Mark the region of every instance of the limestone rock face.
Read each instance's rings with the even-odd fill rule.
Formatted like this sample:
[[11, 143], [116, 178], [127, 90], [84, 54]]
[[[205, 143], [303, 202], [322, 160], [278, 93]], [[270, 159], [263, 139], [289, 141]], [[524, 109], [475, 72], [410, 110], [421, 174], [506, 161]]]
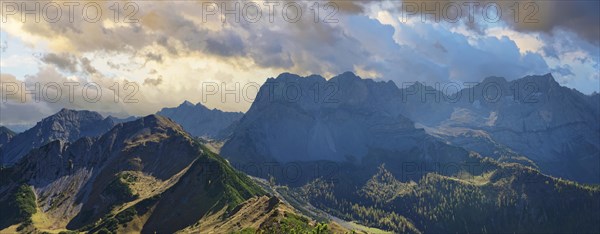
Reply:
[[[353, 161], [358, 162], [375, 150], [382, 150], [386, 152], [400, 152], [421, 147], [427, 142], [440, 141], [504, 161], [517, 162], [537, 168], [546, 173], [582, 182], [600, 182], [600, 127], [599, 94], [585, 95], [557, 83], [551, 75], [531, 76], [511, 81], [498, 77], [488, 77], [478, 84], [461, 90], [451, 95], [446, 95], [433, 87], [418, 82], [399, 89], [393, 82], [380, 82], [361, 78], [351, 73], [344, 73], [328, 80], [316, 75], [305, 77], [284, 73], [265, 82], [251, 108], [240, 121], [230, 139], [221, 149], [222, 154], [234, 162], [243, 163], [311, 161], [327, 160], [339, 162]], [[442, 153], [422, 150], [429, 153], [420, 157], [425, 159]]]
[[[281, 163], [325, 161], [362, 163], [368, 156], [379, 155], [379, 151], [385, 154], [395, 154], [396, 159], [435, 161], [453, 160], [466, 157], [466, 151], [449, 146], [429, 135], [422, 129], [417, 129], [412, 121], [400, 113], [400, 90], [391, 82], [378, 82], [368, 79], [363, 79], [349, 72], [334, 77], [329, 80], [317, 75], [305, 77], [284, 73], [275, 78], [268, 79], [259, 91], [257, 98], [250, 109], [240, 121], [230, 140], [226, 142], [221, 150], [221, 154], [235, 163], [252, 163], [275, 162]], [[451, 156], [447, 155], [460, 152]]]
[[[431, 133], [455, 144], [494, 158], [506, 157], [510, 158], [525, 157], [537, 164], [542, 171], [552, 175], [579, 181], [596, 183], [600, 182], [598, 171], [600, 171], [600, 117], [598, 109], [597, 95], [585, 95], [575, 90], [560, 86], [551, 75], [547, 74], [542, 76], [530, 76], [508, 82], [504, 78], [492, 77], [473, 87], [461, 90], [459, 101], [455, 102], [443, 101], [434, 104], [421, 102], [411, 103], [415, 108], [402, 111], [418, 123], [422, 116], [425, 121], [420, 122]], [[430, 115], [437, 116], [436, 120], [430, 121]], [[444, 108], [431, 108], [442, 105]]]

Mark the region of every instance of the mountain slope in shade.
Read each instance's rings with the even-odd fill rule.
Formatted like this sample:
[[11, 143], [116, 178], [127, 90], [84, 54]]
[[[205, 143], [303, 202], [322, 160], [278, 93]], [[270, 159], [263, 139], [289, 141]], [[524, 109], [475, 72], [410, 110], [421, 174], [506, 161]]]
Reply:
[[323, 209], [327, 209], [336, 216], [354, 220], [367, 225], [393, 231], [395, 233], [531, 233], [595, 233], [600, 227], [598, 220], [600, 216], [600, 190], [598, 186], [589, 186], [544, 175], [537, 170], [514, 163], [498, 163], [487, 158], [482, 160], [477, 170], [464, 171], [452, 176], [447, 176], [430, 172], [417, 181], [400, 181], [401, 173], [393, 173], [387, 170], [387, 166], [380, 166], [377, 173], [365, 181], [356, 176], [357, 173], [348, 173], [344, 179], [337, 181], [316, 180], [297, 190], [299, 199], [306, 199], [312, 204]]
[[0, 148], [7, 143], [17, 134], [15, 133], [9, 129], [3, 126], [0, 126]]
[[[292, 164], [299, 163], [303, 165], [323, 161], [354, 164], [377, 167], [378, 163], [390, 162], [400, 171], [403, 162], [436, 162], [440, 163], [461, 162], [467, 159], [468, 152], [458, 147], [448, 145], [427, 134], [424, 130], [415, 128], [413, 121], [403, 116], [398, 107], [399, 89], [391, 82], [378, 82], [368, 79], [363, 79], [351, 73], [345, 73], [327, 80], [319, 76], [302, 77], [284, 72], [276, 78], [271, 78], [260, 88], [257, 98], [249, 110], [240, 121], [232, 136], [222, 147], [220, 153], [234, 164], [242, 167], [246, 165], [271, 163]], [[264, 178], [270, 176], [266, 173], [247, 172]], [[299, 89], [302, 94], [298, 96]]]
[[200, 103], [195, 105], [187, 101], [185, 101], [177, 107], [171, 108], [164, 108], [156, 113], [158, 114], [172, 119], [179, 124], [192, 135], [197, 137], [220, 138], [226, 137], [228, 133], [227, 129], [233, 124], [235, 124], [244, 114], [240, 112], [226, 112], [216, 109], [209, 109]]
[[23, 156], [33, 149], [55, 140], [59, 140], [71, 142], [83, 137], [94, 137], [99, 136], [106, 132], [116, 124], [110, 118], [104, 118], [98, 113], [84, 110], [80, 111], [63, 109], [55, 114], [46, 118], [39, 122], [32, 128], [15, 136], [9, 143], [2, 147], [1, 153], [1, 163], [5, 165], [12, 165], [19, 161]]
[[[27, 228], [42, 230], [54, 230], [64, 228], [94, 232], [102, 230], [151, 233], [171, 233], [184, 229], [195, 230], [197, 223], [202, 219], [214, 221], [213, 229], [223, 232], [240, 230], [244, 227], [229, 223], [227, 228], [219, 228], [219, 224], [224, 224], [235, 216], [251, 227], [262, 228], [267, 221], [272, 221], [272, 217], [255, 220], [245, 218], [250, 212], [239, 213], [240, 205], [254, 198], [257, 206], [267, 201], [260, 197], [267, 194], [246, 176], [236, 171], [222, 158], [203, 147], [179, 126], [167, 118], [156, 115], [152, 115], [133, 121], [119, 124], [98, 138], [83, 137], [74, 142], [54, 141], [30, 152], [15, 166], [2, 169], [0, 184], [0, 209], [12, 211], [0, 218], [0, 230], [20, 223]], [[31, 188], [35, 212], [29, 213], [14, 197], [23, 189]], [[269, 205], [263, 214], [269, 214], [283, 205], [276, 200], [267, 199]], [[255, 211], [255, 215], [262, 215]]]
[[429, 126], [430, 133], [441, 137], [457, 145], [497, 158], [505, 156], [513, 158], [527, 157], [544, 172], [552, 175], [589, 183], [600, 183], [600, 116], [598, 110], [597, 94], [591, 96], [582, 94], [575, 90], [560, 86], [551, 75], [547, 74], [542, 76], [529, 76], [509, 82], [499, 77], [489, 77], [478, 85], [458, 92], [461, 97], [458, 102], [443, 101], [438, 104], [447, 108], [430, 108], [435, 104], [419, 102], [411, 103], [422, 111], [408, 114], [415, 119], [433, 115], [438, 116], [437, 120], [422, 123]]

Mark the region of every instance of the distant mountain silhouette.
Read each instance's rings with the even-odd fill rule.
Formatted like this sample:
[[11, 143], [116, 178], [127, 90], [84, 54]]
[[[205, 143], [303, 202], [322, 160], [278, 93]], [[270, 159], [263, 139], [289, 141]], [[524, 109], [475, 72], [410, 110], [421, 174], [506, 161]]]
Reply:
[[179, 124], [183, 126], [184, 129], [194, 136], [199, 137], [205, 137], [215, 139], [215, 138], [220, 139], [229, 135], [228, 129], [240, 119], [244, 114], [240, 112], [226, 112], [216, 109], [209, 109], [200, 103], [195, 105], [187, 101], [185, 101], [177, 107], [171, 108], [164, 108], [156, 114], [170, 118]]

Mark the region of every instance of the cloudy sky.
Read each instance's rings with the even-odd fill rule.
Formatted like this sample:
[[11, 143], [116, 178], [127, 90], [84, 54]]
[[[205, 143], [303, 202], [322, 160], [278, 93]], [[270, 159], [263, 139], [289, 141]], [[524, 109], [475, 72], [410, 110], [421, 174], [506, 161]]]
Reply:
[[[32, 2], [2, 2], [0, 79], [2, 86], [0, 125], [16, 126], [32, 124], [64, 107], [76, 109], [88, 109], [119, 116], [151, 114], [166, 106], [175, 106], [184, 101], [202, 102], [209, 107], [232, 111], [247, 111], [260, 83], [285, 71], [303, 75], [318, 74], [328, 77], [347, 71], [355, 72], [362, 77], [400, 82], [475, 82], [489, 76], [502, 76], [510, 81], [527, 75], [552, 73], [556, 80], [563, 85], [590, 94], [600, 90], [599, 64], [600, 42], [598, 1], [537, 1], [533, 2], [483, 1], [473, 3], [440, 1], [283, 1], [267, 3], [259, 1], [231, 3], [198, 1], [149, 1], [129, 2], [115, 1], [79, 2]], [[220, 95], [222, 89], [237, 90], [238, 98], [232, 94]], [[38, 102], [27, 92], [42, 95]]]

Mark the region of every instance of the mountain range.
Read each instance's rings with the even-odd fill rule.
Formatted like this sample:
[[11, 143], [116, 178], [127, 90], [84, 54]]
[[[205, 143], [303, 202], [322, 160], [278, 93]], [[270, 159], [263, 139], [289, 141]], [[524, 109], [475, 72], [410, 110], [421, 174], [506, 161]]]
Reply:
[[29, 130], [18, 134], [0, 126], [0, 150], [3, 166], [0, 171], [0, 209], [7, 212], [0, 220], [0, 232], [51, 232], [65, 229], [93, 233], [262, 233], [325, 233], [374, 232], [415, 233], [446, 232], [585, 233], [599, 230], [600, 206], [600, 96], [583, 94], [559, 85], [551, 75], [531, 76], [511, 81], [498, 77], [492, 77], [450, 95], [419, 82], [398, 88], [395, 83], [364, 79], [348, 72], [329, 79], [316, 75], [305, 77], [287, 73], [268, 79], [260, 89], [253, 104], [245, 114], [221, 111], [185, 101], [176, 108], [165, 108], [153, 115], [120, 119], [88, 111], [63, 110], [42, 120]]
[[[241, 170], [260, 177], [273, 177], [284, 184], [306, 184], [295, 192], [295, 197], [346, 220], [358, 220], [363, 224], [397, 232], [589, 232], [600, 227], [592, 223], [599, 219], [598, 187], [579, 184], [561, 178], [587, 183], [600, 183], [600, 135], [598, 107], [595, 98], [561, 86], [549, 75], [526, 77], [509, 82], [503, 78], [491, 77], [472, 87], [460, 90], [452, 96], [418, 82], [400, 90], [393, 82], [380, 82], [361, 78], [351, 73], [340, 74], [328, 80], [316, 75], [306, 77], [285, 73], [275, 78], [268, 79], [260, 90], [256, 100], [241, 120], [231, 137], [221, 148], [221, 154]], [[308, 95], [297, 95], [294, 90], [301, 90]], [[318, 89], [324, 93], [306, 92]]]
[[[311, 230], [315, 224], [275, 197], [268, 194], [248, 177], [232, 168], [224, 159], [205, 148], [178, 125], [165, 117], [151, 115], [129, 122], [118, 124], [99, 137], [83, 137], [75, 141], [55, 140], [26, 154], [18, 163], [1, 171], [0, 204], [3, 214], [0, 224], [1, 229], [25, 232], [64, 229], [95, 233], [115, 232], [172, 233], [224, 232], [246, 230], [270, 230], [274, 232], [286, 232], [290, 230]], [[72, 113], [86, 115], [86, 111]], [[56, 114], [63, 117], [65, 110]]]
[[[235, 163], [242, 164], [261, 162], [328, 161], [362, 163], [367, 155], [395, 154], [404, 161], [414, 161], [414, 156], [434, 162], [444, 159], [454, 162], [467, 152], [453, 153], [449, 157], [446, 153], [464, 148], [501, 161], [517, 162], [540, 169], [544, 173], [581, 182], [600, 183], [600, 121], [596, 96], [588, 96], [561, 86], [549, 74], [542, 76], [530, 76], [509, 82], [503, 78], [491, 77], [472, 87], [463, 89], [452, 97], [419, 82], [400, 90], [393, 82], [378, 82], [368, 79], [363, 79], [351, 73], [344, 73], [328, 80], [319, 76], [300, 77], [292, 74], [285, 73], [275, 78], [270, 78], [260, 90], [257, 99], [241, 120], [231, 137], [223, 146], [220, 153]], [[298, 97], [288, 95], [290, 90], [313, 90], [319, 86], [323, 92], [319, 94], [309, 92]], [[372, 162], [373, 158], [367, 156], [366, 161]]]

